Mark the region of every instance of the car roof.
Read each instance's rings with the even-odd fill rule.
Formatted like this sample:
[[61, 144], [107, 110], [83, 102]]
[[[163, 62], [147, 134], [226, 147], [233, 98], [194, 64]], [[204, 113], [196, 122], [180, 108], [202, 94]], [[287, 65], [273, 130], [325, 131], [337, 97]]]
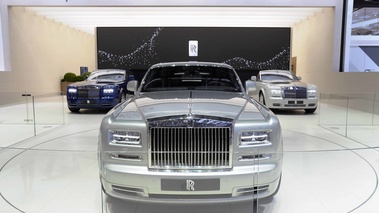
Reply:
[[186, 62], [170, 62], [160, 63], [152, 65], [150, 69], [162, 67], [166, 67], [183, 66], [201, 66], [206, 67], [204, 66], [215, 67], [219, 67], [233, 69], [233, 67], [229, 65], [224, 63], [210, 62], [203, 62], [193, 61], [190, 61]]
[[125, 72], [129, 74], [131, 74], [131, 71], [127, 70], [119, 69], [100, 69], [92, 71], [92, 73], [101, 73], [105, 72], [110, 73], [121, 73], [119, 72], [125, 73]]
[[290, 74], [293, 72], [289, 70], [261, 70], [260, 73], [263, 74], [270, 74], [281, 73]]

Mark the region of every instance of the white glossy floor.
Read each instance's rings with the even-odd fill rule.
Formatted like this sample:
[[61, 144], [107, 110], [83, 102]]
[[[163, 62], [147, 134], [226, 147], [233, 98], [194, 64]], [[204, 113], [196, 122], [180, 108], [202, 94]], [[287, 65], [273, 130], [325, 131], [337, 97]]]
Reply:
[[[226, 203], [210, 205], [160, 205], [133, 203], [102, 196], [99, 183], [96, 154], [99, 123], [105, 112], [101, 111], [85, 110], [78, 114], [73, 114], [64, 109], [65, 125], [42, 125], [37, 127], [42, 133], [30, 139], [30, 130], [26, 131], [29, 126], [7, 122], [6, 115], [18, 108], [10, 106], [0, 110], [7, 111], [0, 119], [0, 213], [17, 213], [21, 212], [36, 213], [53, 213], [58, 212], [83, 213], [118, 212], [139, 213], [155, 212], [162, 213], [172, 212], [241, 213], [252, 212], [269, 213], [322, 213], [326, 212], [335, 213], [353, 212], [358, 213], [372, 213], [379, 212], [379, 197], [378, 184], [379, 162], [379, 139], [369, 139], [371, 146], [356, 140], [352, 140], [317, 125], [319, 117], [318, 112], [311, 115], [305, 114], [301, 111], [289, 112], [277, 112], [283, 128], [285, 158], [281, 188], [276, 197], [272, 200], [261, 199], [256, 203], [251, 202], [241, 203]], [[353, 132], [359, 138], [365, 137], [366, 128]], [[371, 133], [379, 131], [378, 129], [370, 129]]]

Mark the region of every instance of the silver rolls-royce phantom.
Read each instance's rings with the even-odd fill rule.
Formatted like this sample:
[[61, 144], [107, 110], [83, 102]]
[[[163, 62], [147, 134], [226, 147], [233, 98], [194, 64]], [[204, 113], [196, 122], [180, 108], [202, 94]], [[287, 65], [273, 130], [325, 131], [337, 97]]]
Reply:
[[306, 113], [313, 113], [316, 111], [318, 103], [318, 90], [317, 86], [312, 84], [301, 81], [301, 77], [294, 75], [294, 73], [288, 70], [263, 70], [258, 73], [258, 76], [254, 76], [250, 79], [256, 82], [256, 89], [249, 94], [254, 98], [271, 109], [289, 109], [293, 110], [298, 109], [304, 109]]
[[148, 70], [139, 86], [137, 81], [129, 81], [128, 90], [134, 92], [134, 96], [114, 108], [103, 118], [100, 129], [98, 151], [99, 169], [102, 188], [105, 193], [114, 197], [130, 200], [152, 202], [196, 203], [207, 202], [242, 201], [274, 196], [278, 191], [280, 186], [283, 154], [281, 127], [278, 119], [269, 109], [248, 96], [247, 90], [253, 90], [255, 82], [249, 80], [245, 83], [246, 91], [232, 66], [226, 64], [202, 62], [177, 62], [173, 63], [163, 63], [154, 65]]

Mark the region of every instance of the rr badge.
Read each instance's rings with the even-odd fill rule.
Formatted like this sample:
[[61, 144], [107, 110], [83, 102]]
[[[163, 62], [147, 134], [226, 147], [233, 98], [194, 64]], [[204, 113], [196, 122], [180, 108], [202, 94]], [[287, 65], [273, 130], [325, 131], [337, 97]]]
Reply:
[[195, 187], [195, 182], [192, 180], [186, 180], [186, 190], [189, 191], [195, 191], [194, 185]]

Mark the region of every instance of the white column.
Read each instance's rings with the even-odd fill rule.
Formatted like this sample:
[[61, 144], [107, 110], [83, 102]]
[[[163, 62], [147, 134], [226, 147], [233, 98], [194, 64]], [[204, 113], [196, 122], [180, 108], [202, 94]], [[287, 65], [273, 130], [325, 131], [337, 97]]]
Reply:
[[6, 5], [0, 5], [0, 71], [11, 71], [10, 49], [9, 29], [8, 14], [8, 6]]

